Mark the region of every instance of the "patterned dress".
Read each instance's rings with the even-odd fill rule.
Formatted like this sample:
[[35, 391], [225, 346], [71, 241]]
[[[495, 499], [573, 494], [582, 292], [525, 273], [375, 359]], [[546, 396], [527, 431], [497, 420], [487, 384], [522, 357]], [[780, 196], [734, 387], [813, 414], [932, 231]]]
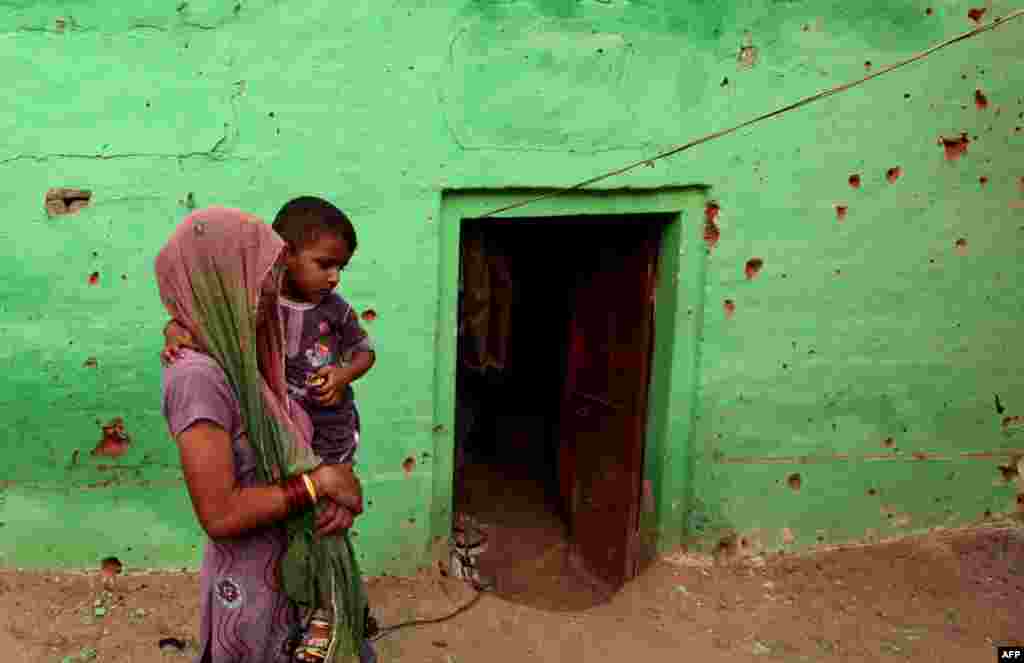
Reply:
[[322, 408], [309, 394], [308, 380], [325, 366], [347, 366], [356, 352], [372, 352], [375, 345], [362, 327], [352, 306], [335, 292], [318, 304], [298, 303], [281, 296], [280, 305], [286, 331], [286, 372], [289, 394], [309, 414], [314, 430], [312, 445], [315, 452], [327, 464], [354, 462], [359, 440], [360, 421], [352, 385], [347, 386], [340, 403]]
[[[277, 563], [284, 551], [285, 541], [281, 528], [270, 527], [236, 538], [207, 541], [200, 576], [200, 654], [196, 663], [284, 663], [290, 660], [286, 645], [298, 624], [298, 612], [282, 592], [276, 576]], [[186, 350], [178, 361], [164, 369], [162, 380], [162, 411], [174, 437], [199, 420], [211, 421], [228, 432], [232, 440], [236, 480], [241, 487], [257, 485], [256, 456], [242, 428], [238, 401], [218, 364], [207, 356]], [[365, 642], [362, 659], [365, 663], [376, 660], [369, 645]]]

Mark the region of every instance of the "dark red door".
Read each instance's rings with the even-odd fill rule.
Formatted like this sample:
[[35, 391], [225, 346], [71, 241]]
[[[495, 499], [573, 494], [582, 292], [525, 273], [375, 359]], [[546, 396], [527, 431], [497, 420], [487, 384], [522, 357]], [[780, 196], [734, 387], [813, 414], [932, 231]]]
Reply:
[[649, 364], [652, 334], [654, 266], [657, 253], [656, 228], [631, 227], [587, 228], [585, 243], [576, 250], [581, 259], [573, 299], [566, 387], [563, 398], [560, 457], [564, 495], [570, 517], [570, 557], [573, 567], [600, 589], [610, 594], [635, 575], [639, 553], [638, 524], [640, 503]]

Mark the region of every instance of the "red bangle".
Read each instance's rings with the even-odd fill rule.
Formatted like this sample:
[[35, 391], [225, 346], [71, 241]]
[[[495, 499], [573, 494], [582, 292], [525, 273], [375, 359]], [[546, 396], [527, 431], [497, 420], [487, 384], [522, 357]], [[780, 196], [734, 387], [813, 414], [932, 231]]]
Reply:
[[313, 500], [300, 474], [285, 479], [282, 483], [282, 487], [285, 493], [287, 509], [289, 515], [307, 510], [313, 506]]

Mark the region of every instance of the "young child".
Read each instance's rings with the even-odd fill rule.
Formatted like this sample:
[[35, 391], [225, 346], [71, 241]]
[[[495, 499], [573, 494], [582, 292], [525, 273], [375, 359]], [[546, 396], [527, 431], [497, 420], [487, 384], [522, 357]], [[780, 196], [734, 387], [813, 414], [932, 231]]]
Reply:
[[[352, 223], [342, 211], [323, 199], [306, 196], [290, 200], [276, 215], [272, 228], [287, 242], [284, 257], [286, 269], [280, 304], [285, 326], [286, 374], [290, 396], [308, 412], [314, 427], [313, 450], [327, 464], [354, 462], [359, 440], [360, 422], [351, 383], [366, 374], [376, 361], [372, 342], [359, 323], [357, 313], [335, 290], [343, 271], [357, 248], [356, 234]], [[296, 661], [322, 661], [326, 650], [324, 627], [331, 622], [320, 612], [311, 616], [312, 627], [299, 648]], [[165, 348], [161, 356], [166, 363], [173, 363], [180, 347], [189, 347], [192, 341], [186, 330], [171, 321], [165, 329]]]

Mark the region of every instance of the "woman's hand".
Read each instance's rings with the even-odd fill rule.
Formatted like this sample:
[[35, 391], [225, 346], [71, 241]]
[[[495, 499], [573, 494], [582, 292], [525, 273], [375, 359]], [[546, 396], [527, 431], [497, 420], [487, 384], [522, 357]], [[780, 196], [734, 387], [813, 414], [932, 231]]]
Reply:
[[340, 506], [329, 498], [320, 500], [317, 514], [316, 527], [316, 536], [329, 536], [350, 528], [354, 521], [354, 515], [346, 507]]
[[194, 340], [188, 330], [183, 327], [172, 319], [164, 329], [165, 345], [160, 355], [162, 364], [167, 367], [175, 362], [181, 355], [181, 350], [184, 348], [195, 350]]
[[363, 513], [363, 498], [362, 489], [359, 479], [355, 476], [350, 463], [342, 464], [320, 465], [308, 475], [313, 480], [317, 494], [334, 502], [339, 506], [349, 511], [353, 517]]

